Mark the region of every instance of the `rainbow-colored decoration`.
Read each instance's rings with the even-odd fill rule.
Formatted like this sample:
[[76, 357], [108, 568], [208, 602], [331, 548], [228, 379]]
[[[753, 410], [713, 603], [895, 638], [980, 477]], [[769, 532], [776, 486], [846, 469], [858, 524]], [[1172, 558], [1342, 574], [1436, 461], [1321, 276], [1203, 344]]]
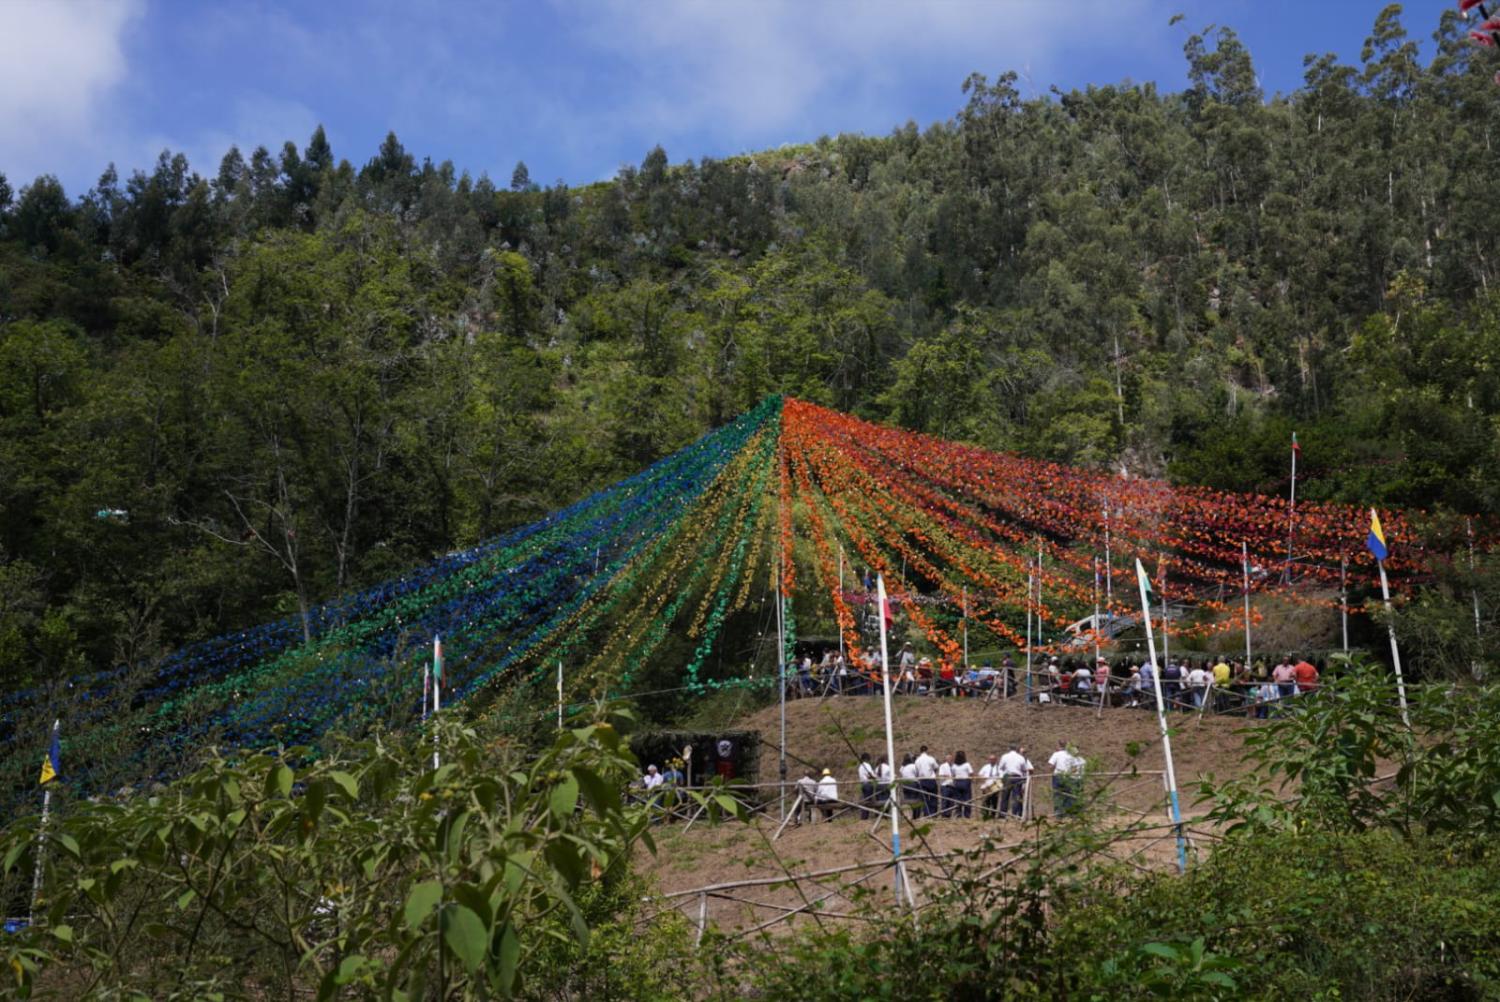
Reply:
[[[958, 609], [966, 601], [969, 625], [1004, 645], [1020, 646], [1028, 610], [1039, 615], [1050, 635], [1093, 612], [1095, 564], [1109, 531], [1116, 614], [1132, 612], [1129, 567], [1134, 557], [1169, 568], [1163, 591], [1199, 610], [1191, 625], [1174, 625], [1174, 638], [1240, 628], [1241, 542], [1259, 569], [1251, 589], [1335, 610], [1341, 559], [1348, 558], [1351, 587], [1374, 582], [1374, 562], [1363, 556], [1368, 511], [1352, 506], [1300, 502], [1293, 515], [1284, 498], [1190, 488], [1005, 455], [870, 423], [800, 400], [771, 397], [738, 419], [641, 472], [536, 523], [312, 610], [307, 643], [299, 617], [235, 632], [180, 650], [146, 675], [122, 668], [75, 680], [67, 687], [11, 693], [0, 702], [6, 760], [33, 764], [47, 734], [27, 734], [26, 721], [60, 714], [70, 762], [68, 787], [96, 793], [112, 748], [136, 747], [140, 779], [162, 778], [199, 748], [316, 744], [331, 729], [358, 733], [375, 725], [402, 726], [418, 717], [422, 666], [438, 633], [445, 647], [445, 705], [476, 701], [493, 687], [541, 677], [563, 660], [571, 696], [629, 691], [633, 675], [670, 635], [692, 638], [692, 654], [678, 671], [683, 686], [706, 689], [738, 682], [704, 669], [727, 620], [750, 603], [755, 582], [768, 583], [779, 554], [787, 554], [780, 588], [788, 599], [813, 579], [798, 604], [837, 628], [854, 654], [865, 644], [855, 613], [864, 592], [837, 570], [839, 556], [884, 574], [911, 630], [926, 637], [942, 662], [959, 662]], [[1440, 557], [1414, 545], [1417, 513], [1384, 512], [1386, 537], [1404, 542], [1386, 566], [1396, 578], [1421, 578]], [[1294, 529], [1297, 573], [1290, 584], [1282, 577], [1289, 528]], [[1040, 548], [1041, 602], [1025, 586]]]

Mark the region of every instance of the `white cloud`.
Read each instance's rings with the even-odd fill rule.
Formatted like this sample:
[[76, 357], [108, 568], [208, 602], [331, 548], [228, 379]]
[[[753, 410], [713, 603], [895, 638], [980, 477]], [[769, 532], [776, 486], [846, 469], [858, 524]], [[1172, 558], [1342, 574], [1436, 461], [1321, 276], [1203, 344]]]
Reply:
[[143, 13], [143, 0], [11, 0], [0, 7], [0, 133], [0, 169], [9, 172], [17, 183], [27, 183], [36, 172], [53, 167], [67, 154], [95, 147], [97, 130], [106, 125], [108, 101], [128, 73], [123, 39], [132, 22]]
[[1063, 53], [1132, 45], [1148, 36], [1166, 34], [1166, 18], [1154, 16], [1149, 0], [1025, 0], [915, 3], [910, 0], [759, 0], [755, 3], [699, 0], [661, 0], [646, 4], [617, 0], [601, 5], [559, 0], [587, 43], [630, 65], [637, 77], [614, 109], [636, 125], [676, 132], [704, 129], [758, 135], [806, 126], [809, 113], [829, 100], [842, 101], [853, 119], [883, 121], [882, 128], [897, 124], [891, 108], [900, 106], [898, 87], [915, 76], [935, 72], [951, 79], [957, 106], [959, 85], [970, 70], [1027, 69], [1043, 90], [1052, 64]]
[[183, 136], [156, 134], [143, 141], [138, 148], [139, 162], [148, 167], [162, 150], [184, 153], [194, 171], [207, 178], [215, 177], [222, 158], [232, 146], [237, 146], [247, 161], [257, 146], [264, 146], [275, 156], [279, 156], [283, 143], [291, 139], [302, 150], [320, 121], [312, 109], [299, 101], [273, 98], [257, 92], [251, 92], [235, 97], [226, 125]]

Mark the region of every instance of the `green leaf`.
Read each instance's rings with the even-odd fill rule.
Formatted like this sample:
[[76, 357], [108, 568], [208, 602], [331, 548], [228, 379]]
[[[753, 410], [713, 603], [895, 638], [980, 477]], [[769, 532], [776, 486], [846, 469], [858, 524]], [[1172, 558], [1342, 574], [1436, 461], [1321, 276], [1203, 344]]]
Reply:
[[3, 862], [3, 870], [8, 873], [12, 869], [28, 847], [29, 843], [25, 841], [15, 841], [6, 853]]
[[329, 776], [343, 791], [352, 801], [358, 799], [359, 793], [359, 785], [355, 777], [345, 771], [332, 771]]
[[507, 922], [503, 928], [500, 939], [498, 975], [497, 981], [500, 991], [506, 995], [513, 994], [516, 976], [519, 964], [521, 945], [513, 925]]
[[110, 869], [111, 873], [118, 873], [125, 869], [138, 866], [138, 861], [131, 858], [123, 858], [111, 862]]
[[268, 776], [267, 789], [266, 793], [268, 797], [274, 793], [278, 793], [283, 797], [289, 797], [292, 789], [294, 776], [292, 770], [284, 764], [277, 763]]
[[444, 941], [468, 972], [473, 973], [483, 962], [487, 946], [487, 931], [478, 916], [464, 905], [452, 904], [445, 907], [441, 914], [441, 923]]
[[53, 936], [61, 941], [69, 943], [73, 942], [73, 931], [70, 926], [65, 924], [53, 926], [50, 931]]
[[405, 908], [405, 919], [408, 929], [416, 930], [442, 899], [442, 887], [437, 881], [425, 881], [415, 884], [410, 890]]
[[559, 783], [552, 788], [550, 795], [550, 813], [559, 820], [570, 818], [575, 810], [579, 796], [579, 784], [577, 779], [570, 773], [565, 775]]
[[1142, 952], [1170, 960], [1176, 960], [1180, 959], [1180, 953], [1176, 948], [1164, 943], [1153, 942], [1145, 944], [1141, 948]]
[[76, 858], [80, 857], [81, 853], [79, 845], [76, 840], [72, 836], [65, 832], [60, 832], [55, 836], [58, 843], [71, 855]]
[[196, 898], [197, 892], [193, 889], [189, 889], [179, 896], [176, 901], [176, 906], [179, 910], [184, 909]]

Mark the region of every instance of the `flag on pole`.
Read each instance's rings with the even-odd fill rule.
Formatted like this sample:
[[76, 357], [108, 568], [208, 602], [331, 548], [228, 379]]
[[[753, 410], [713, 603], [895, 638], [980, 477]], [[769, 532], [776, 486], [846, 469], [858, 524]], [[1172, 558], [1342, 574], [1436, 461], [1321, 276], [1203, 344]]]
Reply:
[[894, 623], [894, 620], [889, 599], [882, 586], [880, 590], [880, 612], [887, 629], [891, 629]]
[[1142, 590], [1144, 591], [1148, 605], [1155, 599], [1155, 594], [1149, 576], [1145, 570], [1140, 559], [1136, 557], [1136, 566], [1139, 584]]
[[436, 685], [441, 685], [443, 681], [443, 655], [440, 637], [435, 635], [433, 649], [433, 680]]
[[1293, 453], [1300, 457], [1300, 446], [1297, 438], [1297, 434], [1294, 430], [1292, 433], [1292, 442], [1291, 446]]
[[1366, 542], [1367, 547], [1379, 562], [1388, 558], [1389, 552], [1386, 539], [1376, 509], [1370, 508], [1371, 520], [1370, 527]]
[[44, 785], [60, 777], [61, 773], [60, 754], [60, 739], [59, 724], [55, 720], [48, 751], [43, 758], [39, 781], [39, 785]]

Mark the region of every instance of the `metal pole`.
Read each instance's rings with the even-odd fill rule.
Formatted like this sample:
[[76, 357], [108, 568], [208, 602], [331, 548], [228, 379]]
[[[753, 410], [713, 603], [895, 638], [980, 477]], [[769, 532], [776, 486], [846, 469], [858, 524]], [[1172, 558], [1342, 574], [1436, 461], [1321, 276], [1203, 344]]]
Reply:
[[778, 554], [775, 588], [778, 639], [777, 658], [779, 667], [780, 697], [780, 735], [779, 758], [780, 790], [780, 808], [783, 820], [786, 816], [786, 791], [787, 769], [786, 746], [786, 692], [787, 684], [784, 627], [784, 611], [781, 587], [782, 573], [782, 556]]
[[887, 602], [882, 574], [877, 579], [877, 589], [879, 630], [883, 684], [883, 701], [887, 759], [891, 766], [893, 777], [888, 791], [891, 826], [895, 895], [898, 902], [902, 899], [903, 872], [900, 857], [899, 810], [897, 796], [898, 787], [894, 749], [892, 702], [892, 690], [889, 665], [885, 611]]
[[1245, 651], [1245, 668], [1247, 672], [1250, 670], [1252, 658], [1250, 587], [1248, 555], [1248, 545], [1246, 541], [1242, 541], [1242, 562], [1244, 607]]
[[559, 660], [557, 670], [557, 711], [558, 729], [561, 730], [563, 726], [564, 705], [563, 702], [563, 674], [564, 668], [562, 660]]
[[[1164, 664], [1170, 660], [1169, 645], [1168, 611], [1166, 594], [1167, 572], [1167, 560], [1164, 555], [1159, 560], [1159, 572], [1161, 599], [1161, 613], [1163, 621], [1163, 642], [1162, 655]], [[1149, 619], [1149, 610], [1147, 612]]]
[[1173, 755], [1170, 742], [1170, 732], [1165, 714], [1161, 680], [1161, 665], [1156, 661], [1154, 639], [1151, 623], [1146, 573], [1138, 557], [1136, 563], [1138, 586], [1147, 635], [1148, 646], [1151, 662], [1155, 668], [1153, 676], [1157, 713], [1165, 760], [1166, 778], [1173, 823], [1175, 827], [1180, 872], [1186, 872], [1186, 849], [1183, 831]]
[[1346, 654], [1349, 650], [1347, 588], [1347, 557], [1341, 554], [1341, 569], [1340, 602], [1342, 641], [1342, 649]]
[[[433, 653], [433, 677], [432, 710], [435, 718], [441, 707], [442, 665], [442, 656], [440, 636], [435, 635]], [[433, 766], [435, 770], [440, 767], [440, 754], [438, 742], [438, 735], [435, 730], [433, 737], [434, 746], [433, 759]]]
[[[1481, 614], [1477, 583], [1474, 537], [1472, 518], [1466, 519], [1468, 540], [1469, 560], [1471, 575], [1471, 593], [1473, 606], [1476, 640], [1482, 649], [1482, 637]], [[1471, 673], [1477, 681], [1481, 676], [1480, 664], [1476, 657], [1471, 663]]]
[[[34, 924], [36, 907], [40, 896], [43, 878], [46, 849], [46, 831], [50, 815], [50, 804], [53, 779], [44, 788], [43, 807], [37, 833], [37, 853], [34, 871], [33, 889], [28, 914], [28, 926]], [[55, 719], [49, 741], [56, 735], [60, 725], [60, 719]]]
[[1094, 572], [1093, 583], [1094, 617], [1093, 624], [1094, 636], [1095, 667], [1097, 665], [1100, 654], [1099, 632], [1102, 627], [1100, 609], [1099, 582], [1099, 560], [1097, 555], [1093, 558]]
[[[843, 578], [844, 552], [841, 544], [839, 550], [838, 585], [841, 602], [842, 601], [844, 589]], [[845, 656], [845, 643], [842, 624], [838, 624], [840, 662], [843, 663]]]
[[1026, 702], [1031, 703], [1032, 663], [1032, 600], [1034, 592], [1034, 574], [1030, 560], [1028, 560], [1027, 594], [1025, 604], [1027, 614], [1026, 633], [1025, 679], [1026, 685]]
[[965, 671], [970, 667], [969, 660], [968, 618], [967, 603], [967, 590], [965, 585], [962, 592], [963, 639], [963, 657]]
[[1113, 615], [1111, 535], [1110, 530], [1110, 510], [1107, 503], [1104, 508], [1105, 577], [1106, 608], [1110, 610], [1111, 618]]
[[1295, 522], [1295, 502], [1296, 496], [1297, 462], [1299, 451], [1296, 432], [1292, 432], [1291, 476], [1289, 504], [1288, 511], [1288, 538], [1285, 577], [1286, 582], [1290, 583], [1292, 571], [1293, 549]]
[[423, 670], [423, 685], [421, 715], [421, 720], [425, 725], [428, 715], [428, 710], [431, 688], [431, 665], [424, 665]]
[[1037, 605], [1036, 622], [1036, 642], [1038, 647], [1043, 646], [1043, 627], [1044, 623], [1043, 614], [1042, 543], [1038, 536], [1037, 548], [1036, 601]]
[[1377, 560], [1379, 570], [1385, 609], [1387, 613], [1389, 638], [1398, 689], [1398, 696], [1403, 722], [1409, 729], [1410, 724], [1407, 699], [1398, 647], [1387, 577], [1383, 560]]

